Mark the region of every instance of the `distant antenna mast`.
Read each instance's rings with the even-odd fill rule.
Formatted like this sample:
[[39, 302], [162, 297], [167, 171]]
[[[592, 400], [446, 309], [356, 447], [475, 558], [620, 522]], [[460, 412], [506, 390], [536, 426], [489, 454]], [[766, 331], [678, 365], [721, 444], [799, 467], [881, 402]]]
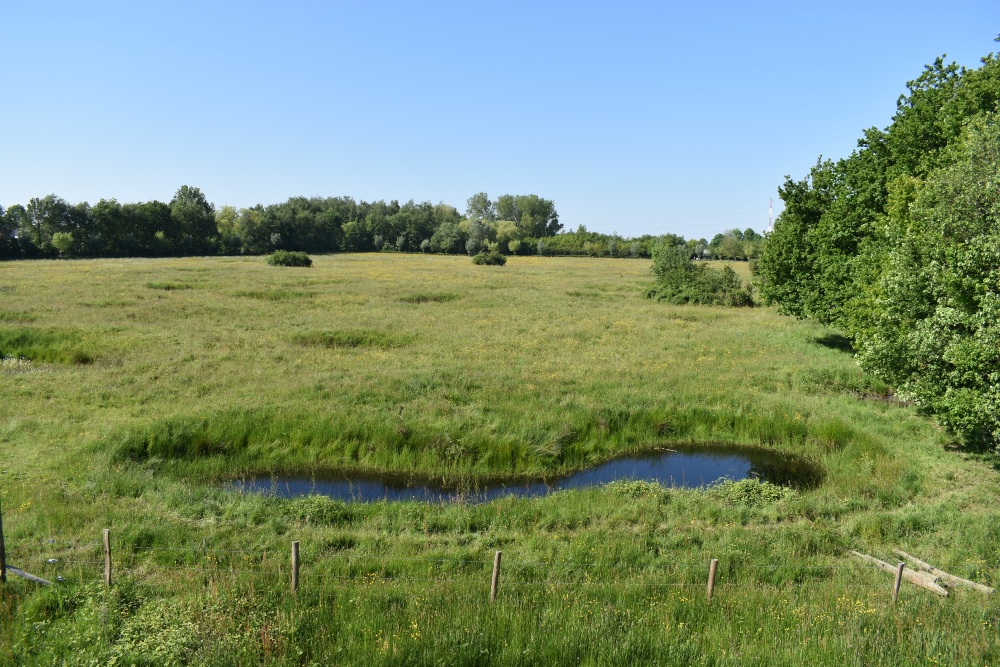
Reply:
[[767, 227], [769, 233], [773, 231], [773, 221], [772, 217], [773, 213], [773, 198], [770, 198], [769, 201], [768, 224], [768, 229]]

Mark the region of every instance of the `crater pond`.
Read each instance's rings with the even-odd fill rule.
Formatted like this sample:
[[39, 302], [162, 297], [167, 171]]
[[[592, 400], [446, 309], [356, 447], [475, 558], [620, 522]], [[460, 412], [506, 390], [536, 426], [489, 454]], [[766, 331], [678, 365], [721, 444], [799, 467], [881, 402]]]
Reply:
[[228, 489], [245, 492], [270, 493], [287, 498], [317, 494], [348, 502], [411, 501], [481, 503], [506, 496], [541, 497], [557, 491], [597, 486], [620, 480], [656, 482], [666, 487], [695, 488], [713, 485], [722, 481], [755, 478], [781, 485], [805, 488], [816, 486], [823, 476], [816, 466], [800, 458], [755, 448], [706, 445], [665, 450], [617, 458], [596, 466], [558, 477], [498, 481], [489, 479], [460, 485], [446, 485], [425, 476], [394, 473], [382, 474], [330, 474], [322, 476], [255, 476], [228, 483]]

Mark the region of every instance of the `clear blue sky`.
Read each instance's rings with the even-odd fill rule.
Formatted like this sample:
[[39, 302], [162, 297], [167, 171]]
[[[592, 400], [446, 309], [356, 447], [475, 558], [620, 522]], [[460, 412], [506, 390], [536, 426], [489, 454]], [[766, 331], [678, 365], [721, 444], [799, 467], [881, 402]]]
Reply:
[[61, 2], [0, 0], [0, 74], [5, 94], [0, 109], [0, 206], [55, 192], [71, 202], [165, 200], [182, 184], [198, 185], [217, 206], [277, 203], [295, 194], [447, 202], [462, 209], [471, 194], [535, 193], [554, 200], [564, 225], [627, 235], [672, 232], [706, 238], [729, 227], [764, 229], [768, 202], [787, 173], [801, 178], [820, 154], [834, 158], [849, 155], [864, 127], [887, 125], [906, 83], [941, 53], [966, 66], [978, 66], [980, 56], [999, 49], [1000, 2], [681, 3], [275, 2]]

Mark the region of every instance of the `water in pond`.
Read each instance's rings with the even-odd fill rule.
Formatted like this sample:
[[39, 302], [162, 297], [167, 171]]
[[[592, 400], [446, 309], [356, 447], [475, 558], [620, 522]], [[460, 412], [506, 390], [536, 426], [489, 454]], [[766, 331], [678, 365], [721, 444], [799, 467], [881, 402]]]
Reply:
[[600, 485], [619, 480], [639, 480], [659, 483], [665, 486], [693, 488], [714, 484], [724, 479], [735, 480], [755, 477], [778, 484], [802, 487], [813, 486], [820, 481], [819, 471], [806, 461], [753, 448], [701, 447], [696, 449], [670, 450], [616, 459], [563, 477], [516, 481], [486, 481], [460, 487], [442, 485], [424, 477], [394, 474], [378, 475], [331, 475], [323, 477], [255, 477], [232, 483], [230, 487], [241, 491], [273, 493], [281, 497], [293, 497], [316, 494], [352, 502], [405, 501], [452, 502], [486, 502], [503, 496], [538, 497], [557, 491]]

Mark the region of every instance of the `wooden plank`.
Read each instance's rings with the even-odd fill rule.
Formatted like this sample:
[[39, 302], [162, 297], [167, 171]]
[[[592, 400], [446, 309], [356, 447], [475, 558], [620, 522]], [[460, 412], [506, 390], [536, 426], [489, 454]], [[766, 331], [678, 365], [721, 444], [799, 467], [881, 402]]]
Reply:
[[[948, 591], [940, 586], [936, 582], [936, 578], [926, 573], [909, 569], [902, 572], [902, 578], [907, 581], [913, 584], [944, 597], [948, 597]], [[868, 555], [853, 550], [849, 550], [850, 554], [876, 567], [892, 574], [896, 574], [898, 567]]]
[[52, 585], [52, 583], [46, 580], [12, 566], [7, 565], [6, 570], [12, 574], [31, 581], [44, 585]]
[[899, 549], [894, 548], [892, 552], [912, 562], [916, 565], [916, 569], [929, 573], [937, 577], [942, 581], [950, 585], [968, 587], [983, 593], [992, 594], [995, 590], [994, 588], [965, 579], [950, 574], [933, 566], [906, 552]]
[[292, 562], [291, 587], [292, 593], [297, 593], [299, 586], [299, 567], [300, 563], [299, 554], [299, 541], [293, 541], [291, 554]]

